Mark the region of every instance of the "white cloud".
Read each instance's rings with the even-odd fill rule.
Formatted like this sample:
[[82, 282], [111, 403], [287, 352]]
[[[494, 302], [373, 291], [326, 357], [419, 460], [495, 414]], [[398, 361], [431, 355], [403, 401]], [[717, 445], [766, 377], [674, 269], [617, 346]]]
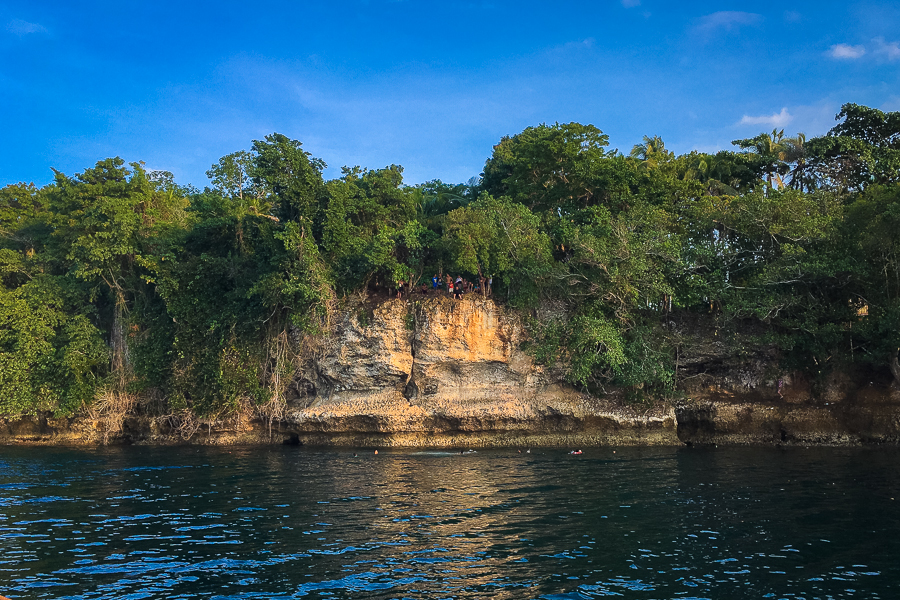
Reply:
[[697, 30], [701, 32], [710, 33], [719, 30], [731, 31], [745, 25], [752, 25], [756, 24], [762, 20], [762, 16], [758, 14], [738, 11], [720, 11], [701, 17]]
[[641, 4], [641, 0], [621, 0], [622, 5], [626, 8], [630, 8], [638, 6]]
[[853, 60], [858, 59], [869, 53], [873, 55], [889, 61], [894, 61], [900, 59], [900, 41], [888, 42], [882, 37], [875, 37], [868, 49], [863, 45], [836, 44], [831, 47], [827, 54], [833, 58]]
[[863, 45], [854, 46], [842, 43], [831, 46], [831, 47], [828, 53], [831, 57], [839, 59], [857, 59], [866, 54], [866, 49]]
[[778, 128], [786, 126], [793, 120], [793, 116], [789, 114], [785, 106], [780, 112], [771, 115], [755, 116], [744, 115], [738, 125], [765, 125]]
[[12, 19], [7, 25], [7, 30], [15, 35], [22, 36], [37, 33], [47, 33], [47, 29], [38, 23], [33, 23], [18, 19]]
[[874, 39], [875, 48], [874, 53], [885, 57], [891, 61], [900, 59], [900, 44], [897, 42], [885, 42], [884, 38], [879, 37]]

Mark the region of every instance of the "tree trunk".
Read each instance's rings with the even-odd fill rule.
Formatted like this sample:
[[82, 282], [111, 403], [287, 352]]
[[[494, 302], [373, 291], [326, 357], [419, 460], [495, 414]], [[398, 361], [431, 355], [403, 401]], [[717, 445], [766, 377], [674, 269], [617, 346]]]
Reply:
[[900, 388], [900, 361], [898, 361], [898, 351], [894, 351], [890, 357], [889, 362], [889, 367], [894, 378], [894, 387]]
[[112, 353], [111, 369], [117, 378], [120, 385], [123, 389], [127, 378], [127, 369], [129, 362], [127, 339], [125, 329], [125, 300], [123, 295], [117, 290], [115, 290], [116, 300], [110, 341]]

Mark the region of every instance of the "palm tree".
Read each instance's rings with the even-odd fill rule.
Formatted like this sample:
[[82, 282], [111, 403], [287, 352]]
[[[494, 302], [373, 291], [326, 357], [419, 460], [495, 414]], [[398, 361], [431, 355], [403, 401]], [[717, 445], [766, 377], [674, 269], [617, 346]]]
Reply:
[[629, 155], [633, 159], [642, 161], [648, 167], [654, 167], [658, 166], [660, 162], [664, 162], [675, 155], [671, 152], [666, 150], [664, 142], [660, 136], [656, 135], [651, 137], [644, 135], [642, 143], [634, 145]]
[[810, 188], [813, 184], [812, 180], [807, 176], [806, 170], [807, 166], [806, 159], [806, 137], [804, 133], [798, 133], [796, 137], [790, 138], [785, 138], [781, 143], [784, 150], [784, 161], [795, 166], [790, 170], [791, 179], [790, 184], [792, 188], [801, 190]]
[[725, 194], [730, 195], [738, 195], [738, 191], [733, 185], [730, 161], [717, 155], [701, 153], [696, 155], [692, 161], [683, 178], [684, 180], [695, 179], [702, 183], [707, 194], [713, 196]]
[[763, 133], [755, 137], [741, 140], [734, 140], [732, 143], [759, 156], [762, 160], [765, 177], [770, 189], [777, 183], [779, 189], [785, 187], [781, 175], [787, 172], [785, 167], [778, 163], [785, 162], [786, 152], [783, 145], [784, 131], [774, 128], [771, 134]]
[[478, 178], [473, 177], [464, 184], [453, 185], [444, 183], [439, 180], [433, 180], [417, 186], [420, 195], [417, 210], [419, 219], [428, 227], [433, 230], [440, 231], [440, 222], [442, 217], [453, 210], [465, 206], [475, 199], [479, 182]]

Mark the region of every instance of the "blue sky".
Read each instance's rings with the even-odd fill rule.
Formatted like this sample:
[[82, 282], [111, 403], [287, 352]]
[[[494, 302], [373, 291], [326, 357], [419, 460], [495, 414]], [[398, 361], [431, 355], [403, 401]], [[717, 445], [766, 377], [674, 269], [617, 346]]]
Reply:
[[660, 135], [675, 152], [731, 148], [730, 141], [777, 127], [814, 136], [828, 131], [842, 102], [900, 111], [900, 2], [665, 2], [661, 0], [557, 1], [464, 0], [460, 1], [393, 0], [209, 2], [159, 0], [144, 3], [17, 1], [0, 3], [0, 185], [24, 180], [46, 185], [52, 178], [51, 167], [73, 174], [108, 156], [144, 161], [149, 168], [171, 170], [179, 183], [206, 185], [205, 171], [219, 158], [275, 131], [303, 141], [305, 148], [328, 163], [327, 177], [339, 176], [342, 164], [378, 168], [394, 163], [404, 165], [407, 184], [438, 178], [455, 184], [478, 174], [500, 137], [543, 122], [590, 122], [609, 134], [612, 146], [627, 151], [645, 135]]

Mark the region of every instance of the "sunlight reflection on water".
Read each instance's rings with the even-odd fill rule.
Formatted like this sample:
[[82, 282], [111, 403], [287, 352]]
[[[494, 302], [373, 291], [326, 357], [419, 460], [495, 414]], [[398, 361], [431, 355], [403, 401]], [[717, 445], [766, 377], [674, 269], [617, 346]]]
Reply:
[[0, 595], [33, 598], [586, 598], [614, 596], [633, 598], [897, 598], [900, 511], [892, 499], [899, 492], [895, 449], [616, 449], [597, 448], [575, 458], [560, 450], [542, 450], [529, 455], [500, 450], [463, 455], [438, 451], [384, 452], [379, 455], [307, 449], [122, 448], [97, 451], [0, 447], [0, 583]]

